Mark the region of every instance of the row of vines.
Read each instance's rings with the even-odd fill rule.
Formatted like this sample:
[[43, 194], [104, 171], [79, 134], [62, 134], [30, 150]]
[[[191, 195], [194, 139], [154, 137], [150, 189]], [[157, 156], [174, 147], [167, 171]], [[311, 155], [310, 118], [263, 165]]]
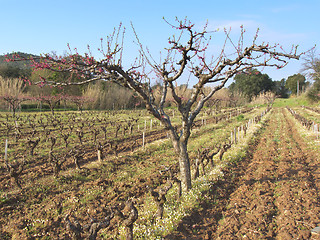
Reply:
[[[26, 114], [13, 117], [8, 114], [1, 114], [1, 139], [3, 162], [1, 166], [1, 221], [5, 225], [2, 229], [1, 237], [10, 236], [15, 233], [28, 238], [60, 238], [83, 239], [83, 235], [90, 239], [96, 239], [98, 233], [105, 239], [122, 237], [127, 239], [138, 238], [156, 238], [170, 232], [187, 211], [181, 209], [188, 203], [199, 200], [200, 193], [191, 197], [193, 192], [185, 196], [181, 196], [181, 189], [178, 173], [178, 165], [170, 144], [166, 139], [167, 135], [160, 123], [146, 116], [145, 111], [110, 111], [108, 112], [85, 112], [81, 114], [72, 112], [52, 115], [48, 114]], [[190, 152], [194, 183], [194, 192], [203, 183], [203, 179], [208, 179], [218, 164], [222, 162], [226, 152], [241, 142], [250, 130], [271, 109], [255, 108], [231, 109], [218, 112], [208, 108], [195, 124], [192, 132]], [[178, 118], [172, 109], [172, 120], [177, 123]], [[237, 138], [230, 137], [230, 132], [234, 133], [237, 128]], [[17, 213], [24, 210], [24, 216]], [[19, 224], [12, 224], [15, 220]], [[51, 206], [47, 210], [45, 206]]]
[[306, 128], [307, 130], [311, 131], [315, 134], [317, 139], [319, 138], [320, 126], [320, 120], [319, 116], [320, 112], [320, 109], [312, 107], [306, 107], [298, 108], [294, 109], [287, 107], [288, 111], [300, 122], [302, 126]]

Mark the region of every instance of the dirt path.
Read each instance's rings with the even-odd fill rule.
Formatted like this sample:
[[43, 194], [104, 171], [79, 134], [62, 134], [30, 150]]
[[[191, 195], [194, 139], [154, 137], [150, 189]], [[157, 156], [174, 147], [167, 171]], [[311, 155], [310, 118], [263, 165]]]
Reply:
[[194, 213], [182, 222], [175, 233], [167, 237], [167, 239], [296, 239], [319, 239], [311, 236], [310, 231], [320, 223], [320, 201], [319, 196], [320, 182], [319, 159], [313, 156], [311, 152], [307, 150], [306, 144], [299, 135], [285, 109], [275, 109], [265, 129], [257, 142], [253, 144], [247, 158], [225, 170], [225, 179], [219, 181], [211, 192], [211, 200], [202, 204], [202, 209]]

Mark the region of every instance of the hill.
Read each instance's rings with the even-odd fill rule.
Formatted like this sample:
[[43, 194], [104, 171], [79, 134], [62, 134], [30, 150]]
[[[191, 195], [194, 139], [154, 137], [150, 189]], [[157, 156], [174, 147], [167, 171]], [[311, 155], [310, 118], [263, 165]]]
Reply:
[[0, 55], [0, 76], [4, 77], [5, 78], [16, 78], [26, 76], [30, 76], [31, 72], [31, 64], [29, 61], [25, 61], [7, 62], [6, 59], [8, 58], [12, 58], [14, 54], [20, 54], [18, 55], [25, 58], [34, 57], [39, 57], [36, 55], [20, 52], [16, 52], [18, 53], [12, 53], [4, 55]]
[[25, 58], [34, 57], [39, 57], [39, 56], [27, 53], [21, 52], [16, 52], [14, 53], [9, 53], [4, 55], [0, 55], [0, 66], [4, 66], [2, 65], [8, 66], [17, 67], [21, 69], [30, 68], [30, 63], [22, 61], [12, 62], [7, 62], [6, 59], [7, 57], [12, 58], [14, 54], [18, 54], [20, 56]]

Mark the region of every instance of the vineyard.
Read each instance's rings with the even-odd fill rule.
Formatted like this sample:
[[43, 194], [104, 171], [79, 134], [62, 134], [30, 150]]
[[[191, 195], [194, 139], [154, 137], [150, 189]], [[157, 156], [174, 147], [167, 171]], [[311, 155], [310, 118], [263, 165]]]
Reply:
[[[179, 165], [167, 132], [159, 121], [149, 116], [145, 110], [131, 110], [90, 112], [24, 113], [13, 116], [9, 113], [0, 113], [0, 140], [1, 152], [0, 179], [1, 239], [130, 239], [130, 233], [136, 239], [300, 239], [310, 239], [312, 229], [318, 226], [320, 219], [318, 215], [320, 208], [318, 190], [320, 186], [319, 163], [319, 139], [320, 109], [307, 107], [284, 108], [254, 107], [253, 108], [205, 109], [194, 124], [188, 148], [192, 166], [193, 187], [188, 193], [181, 195], [181, 183], [179, 179]], [[177, 111], [172, 109], [170, 118], [177, 129], [181, 128]]]

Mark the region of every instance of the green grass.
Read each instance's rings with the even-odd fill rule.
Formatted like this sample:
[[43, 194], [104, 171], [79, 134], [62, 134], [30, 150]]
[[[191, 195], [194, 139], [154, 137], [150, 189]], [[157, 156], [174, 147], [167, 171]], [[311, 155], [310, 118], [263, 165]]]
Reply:
[[285, 106], [291, 107], [304, 106], [308, 106], [312, 105], [310, 101], [303, 95], [299, 97], [291, 97], [287, 99], [279, 98], [277, 98], [274, 102], [273, 107], [287, 107]]

